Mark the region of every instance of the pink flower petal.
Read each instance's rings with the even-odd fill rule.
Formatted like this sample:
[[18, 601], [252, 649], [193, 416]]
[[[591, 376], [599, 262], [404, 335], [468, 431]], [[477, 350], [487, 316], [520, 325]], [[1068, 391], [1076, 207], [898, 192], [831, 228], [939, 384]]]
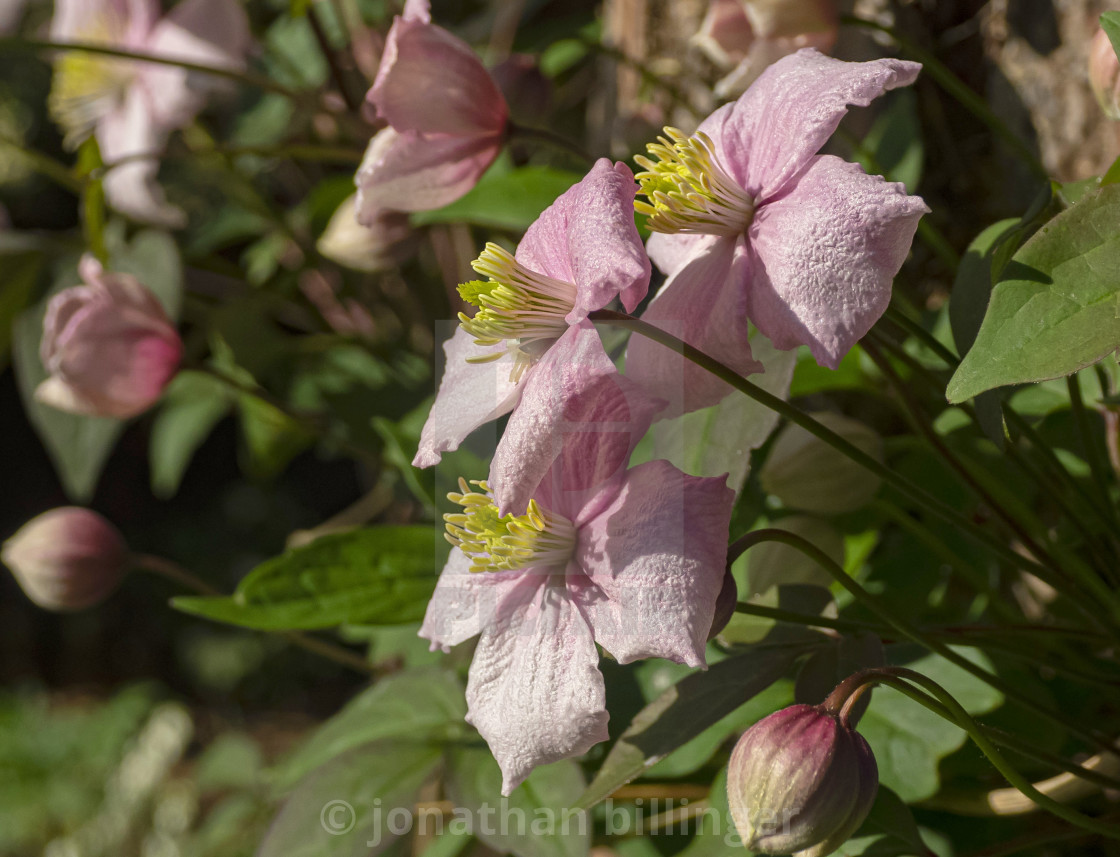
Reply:
[[699, 126], [713, 137], [722, 164], [743, 189], [764, 203], [801, 170], [832, 135], [850, 105], [865, 106], [888, 90], [911, 84], [920, 72], [920, 64], [894, 59], [882, 59], [869, 62], [843, 62], [823, 55], [808, 47], [769, 66], [727, 113], [723, 108]]
[[632, 311], [647, 294], [650, 266], [635, 225], [633, 205], [637, 187], [630, 170], [623, 164], [600, 159], [583, 179], [563, 194], [529, 227], [517, 250], [516, 259], [530, 270], [576, 285], [578, 295], [575, 309], [566, 317], [570, 324], [580, 321], [591, 311], [602, 308], [619, 295], [627, 311]]
[[476, 635], [493, 624], [499, 603], [525, 575], [522, 571], [473, 573], [469, 571], [471, 561], [459, 548], [453, 548], [428, 605], [419, 636], [430, 641], [432, 651], [439, 649], [445, 652]]
[[831, 156], [818, 156], [783, 194], [760, 209], [751, 227], [749, 243], [754, 258], [752, 283], [748, 293], [749, 316], [779, 349], [808, 345], [819, 364], [835, 369], [852, 345], [870, 329], [889, 303], [892, 280], [907, 256], [920, 216], [930, 210], [919, 197], [906, 195], [903, 185], [865, 174], [859, 166]]
[[[104, 162], [111, 165], [123, 159], [129, 159], [107, 171], [103, 183], [107, 200], [113, 208], [136, 219], [175, 228], [186, 224], [186, 215], [179, 207], [170, 204], [156, 180], [159, 166], [158, 157], [162, 154], [169, 130], [157, 124], [145, 90], [134, 84], [127, 92], [124, 103], [98, 123], [95, 132]], [[152, 155], [148, 158], [133, 159], [141, 155]]]
[[514, 406], [520, 393], [520, 385], [509, 380], [513, 359], [507, 355], [498, 360], [482, 363], [467, 363], [467, 357], [503, 352], [504, 346], [483, 347], [475, 345], [472, 337], [459, 327], [444, 345], [446, 360], [443, 378], [421, 435], [418, 451], [413, 463], [416, 467], [427, 467], [438, 463], [443, 452], [455, 450], [464, 439], [478, 427], [510, 411]]
[[377, 107], [378, 114], [400, 133], [445, 134], [457, 136], [499, 136], [503, 133], [508, 113], [504, 99], [496, 85], [470, 46], [442, 28], [426, 22], [418, 17], [397, 17], [390, 30], [376, 80], [366, 99]]
[[695, 667], [705, 664], [704, 649], [724, 579], [728, 530], [734, 495], [722, 477], [702, 478], [688, 476], [660, 459], [632, 468], [610, 505], [580, 526], [576, 560], [588, 577], [581, 588], [581, 605], [589, 618], [596, 640], [622, 664], [645, 657], [663, 657]]
[[619, 374], [604, 350], [596, 329], [587, 321], [568, 330], [530, 371], [520, 399], [494, 455], [488, 480], [501, 514], [523, 514], [539, 483], [553, 469], [557, 477], [546, 489], [550, 497], [549, 507], [567, 516], [569, 510], [581, 508], [584, 494], [626, 468], [632, 449], [648, 429], [654, 413], [666, 403], [643, 393], [637, 386]]
[[709, 235], [654, 233], [647, 240], [646, 249], [652, 263], [666, 276], [670, 276], [676, 272], [695, 256], [700, 254], [706, 246], [719, 240], [719, 236]]
[[[224, 0], [181, 0], [155, 26], [145, 46], [147, 51], [160, 56], [192, 63], [232, 69], [243, 69], [250, 42], [248, 19], [242, 5]], [[150, 102], [156, 122], [168, 128], [178, 128], [189, 123], [205, 104], [207, 94], [223, 83], [218, 78], [164, 65], [143, 64], [140, 68], [142, 82], [151, 95]]]
[[[744, 293], [749, 276], [748, 256], [742, 241], [731, 238], [722, 238], [700, 245], [700, 252], [667, 280], [658, 295], [643, 314], [642, 319], [698, 348], [743, 375], [761, 371], [763, 367], [751, 357]], [[714, 404], [732, 392], [732, 387], [670, 349], [639, 334], [632, 334], [627, 350], [626, 374], [648, 391], [668, 399], [671, 405], [659, 416], [666, 418]]]
[[485, 738], [503, 773], [502, 794], [507, 795], [539, 765], [579, 755], [608, 738], [603, 677], [598, 669], [598, 655], [588, 623], [564, 586], [562, 575], [541, 576], [527, 571], [517, 587], [507, 595], [494, 622], [483, 631], [469, 673], [466, 695], [469, 708], [467, 719]]
[[371, 226], [371, 211], [387, 208], [400, 211], [421, 211], [439, 208], [454, 201], [470, 190], [498, 155], [502, 145], [500, 136], [478, 136], [464, 137], [444, 135], [422, 136], [411, 133], [400, 134], [391, 128], [385, 128], [373, 137], [357, 175], [359, 222]]

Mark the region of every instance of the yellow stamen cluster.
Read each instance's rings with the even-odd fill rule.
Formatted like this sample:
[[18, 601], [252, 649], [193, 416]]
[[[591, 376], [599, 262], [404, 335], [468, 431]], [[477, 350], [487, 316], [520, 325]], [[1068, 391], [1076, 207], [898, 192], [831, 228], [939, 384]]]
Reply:
[[532, 567], [564, 567], [571, 557], [576, 541], [575, 529], [568, 519], [541, 508], [535, 501], [530, 501], [526, 514], [519, 516], [510, 515], [500, 516], [491, 496], [489, 487], [485, 481], [471, 481], [481, 492], [471, 491], [466, 480], [459, 478], [460, 493], [448, 493], [448, 499], [463, 507], [463, 512], [444, 514], [447, 540], [462, 550], [472, 561], [470, 572], [492, 572], [524, 569]]
[[[479, 345], [494, 345], [507, 341], [515, 355], [515, 365], [510, 379], [516, 381], [550, 344], [568, 329], [565, 318], [572, 309], [576, 298], [576, 289], [574, 285], [530, 271], [519, 264], [509, 252], [493, 243], [488, 243], [480, 256], [472, 265], [475, 271], [488, 279], [467, 282], [458, 287], [463, 300], [479, 308], [472, 318], [460, 312], [459, 317], [461, 325]], [[473, 362], [485, 362], [502, 357], [500, 353], [472, 359]]]
[[634, 207], [637, 211], [648, 216], [647, 225], [651, 232], [732, 235], [745, 231], [754, 216], [754, 201], [720, 166], [715, 156], [712, 140], [701, 131], [689, 138], [677, 129], [665, 127], [667, 137], [659, 137], [659, 142], [647, 145], [647, 151], [658, 160], [636, 155], [635, 160], [645, 170], [635, 175], [641, 187], [639, 193], [646, 196], [649, 202], [637, 200]]
[[[97, 122], [112, 110], [124, 97], [124, 93], [136, 72], [136, 64], [126, 60], [79, 51], [66, 51], [60, 53], [54, 64], [52, 87], [48, 99], [48, 110], [65, 132], [64, 143], [68, 148], [74, 148], [91, 134]], [[108, 10], [94, 20], [85, 31], [75, 36], [75, 41], [110, 46], [120, 43], [128, 24]]]

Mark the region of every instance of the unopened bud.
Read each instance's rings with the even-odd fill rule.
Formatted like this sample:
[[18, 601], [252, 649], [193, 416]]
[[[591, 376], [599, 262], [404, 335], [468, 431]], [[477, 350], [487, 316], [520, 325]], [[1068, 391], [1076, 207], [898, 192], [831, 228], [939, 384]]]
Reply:
[[119, 583], [127, 567], [129, 552], [121, 534], [103, 517], [87, 509], [76, 507], [62, 507], [47, 512], [31, 520], [3, 544], [0, 556], [28, 597], [39, 606], [52, 611], [77, 611], [96, 605], [109, 596]]
[[1090, 83], [1097, 100], [1106, 116], [1111, 119], [1120, 119], [1120, 62], [1111, 41], [1105, 31], [1098, 29], [1090, 44], [1088, 65]]
[[798, 857], [821, 857], [834, 851], [856, 831], [871, 809], [878, 787], [878, 770], [870, 746], [851, 726], [822, 707], [800, 704], [778, 711], [755, 724], [741, 737], [732, 754], [728, 770], [728, 800], [734, 823], [747, 849], [768, 854], [794, 854]]
[[[764, 490], [778, 497], [787, 508], [825, 514], [841, 514], [860, 508], [870, 502], [878, 492], [881, 480], [839, 451], [797, 425], [788, 425], [778, 437], [760, 473], [760, 481]], [[882, 440], [871, 428], [847, 417], [829, 412], [812, 414], [814, 419], [877, 461], [883, 460]]]

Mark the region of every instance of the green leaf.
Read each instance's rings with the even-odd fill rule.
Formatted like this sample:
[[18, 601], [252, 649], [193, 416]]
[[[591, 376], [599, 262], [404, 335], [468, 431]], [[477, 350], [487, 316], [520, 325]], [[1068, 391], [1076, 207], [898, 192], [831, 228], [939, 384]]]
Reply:
[[541, 166], [528, 166], [509, 169], [500, 161], [483, 176], [475, 187], [460, 199], [441, 209], [417, 213], [411, 218], [415, 225], [426, 225], [438, 223], [463, 222], [483, 226], [520, 232], [525, 230], [561, 194], [582, 177], [577, 173]]
[[1101, 14], [1099, 21], [1101, 27], [1105, 32], [1111, 43], [1114, 51], [1120, 56], [1120, 12], [1114, 11], [1108, 11]]
[[443, 669], [417, 669], [382, 679], [349, 702], [344, 708], [315, 731], [311, 738], [279, 765], [273, 774], [276, 787], [286, 791], [310, 771], [364, 744], [390, 739], [435, 740], [444, 737], [453, 725], [462, 724], [466, 711], [463, 687], [453, 674]]
[[[927, 799], [937, 793], [940, 786], [939, 761], [965, 744], [967, 735], [959, 727], [939, 717], [894, 689], [880, 687], [875, 690], [872, 701], [858, 728], [870, 745], [876, 757], [881, 783], [894, 791], [907, 803]], [[971, 674], [936, 655], [930, 655], [907, 666], [940, 683], [971, 715], [981, 714], [996, 708], [1003, 700], [1002, 694]], [[954, 648], [959, 654], [990, 670], [992, 664], [976, 649]]]
[[110, 254], [110, 266], [112, 270], [133, 275], [157, 296], [171, 319], [176, 320], [180, 313], [183, 285], [182, 265], [177, 244], [169, 233], [153, 229], [146, 229], [137, 233], [129, 244], [115, 238], [110, 230], [106, 236]]
[[320, 537], [311, 543], [264, 562], [245, 576], [232, 597], [181, 597], [172, 600], [175, 609], [218, 621], [262, 631], [327, 628], [345, 623], [370, 624], [397, 624], [421, 619], [448, 551], [444, 541], [431, 526], [383, 526]]
[[800, 649], [783, 647], [756, 650], [740, 656], [726, 659], [706, 671], [691, 674], [666, 691], [639, 712], [611, 749], [592, 783], [579, 799], [579, 806], [585, 808], [593, 806], [676, 749], [700, 734], [774, 683], [787, 671], [800, 653]]
[[201, 372], [181, 371], [165, 391], [161, 408], [154, 418], [149, 445], [152, 491], [159, 498], [169, 498], [177, 492], [183, 476], [195, 452], [215, 427], [229, 412], [232, 406], [232, 399], [226, 386], [219, 380]]
[[245, 446], [244, 470], [252, 477], [264, 480], [272, 479], [281, 473], [294, 457], [314, 443], [315, 435], [306, 427], [270, 403], [250, 394], [238, 395], [239, 422]]
[[947, 392], [948, 401], [956, 403], [998, 386], [1046, 380], [1067, 375], [1094, 363], [1120, 347], [1120, 185], [1108, 185], [1054, 218], [1021, 247], [1004, 271], [1006, 278], [993, 289], [991, 301], [975, 343], [951, 379]]
[[452, 748], [449, 757], [446, 785], [448, 796], [459, 812], [466, 810], [477, 823], [472, 832], [484, 843], [500, 853], [511, 853], [519, 857], [585, 857], [590, 847], [590, 825], [588, 815], [570, 809], [584, 788], [585, 781], [579, 766], [574, 761], [566, 760], [535, 768], [526, 781], [516, 788], [508, 798], [501, 796], [502, 777], [496, 762], [486, 748]]
[[703, 814], [699, 817], [695, 834], [690, 844], [677, 857], [742, 857], [751, 853], [745, 850], [741, 839], [734, 825], [730, 812], [727, 791], [727, 770], [725, 766], [712, 784], [707, 801], [708, 805]]
[[438, 744], [388, 739], [368, 743], [332, 760], [304, 780], [287, 799], [255, 854], [261, 857], [372, 857], [386, 849], [404, 833], [403, 821], [415, 821], [414, 806], [418, 791], [433, 776], [443, 756]]

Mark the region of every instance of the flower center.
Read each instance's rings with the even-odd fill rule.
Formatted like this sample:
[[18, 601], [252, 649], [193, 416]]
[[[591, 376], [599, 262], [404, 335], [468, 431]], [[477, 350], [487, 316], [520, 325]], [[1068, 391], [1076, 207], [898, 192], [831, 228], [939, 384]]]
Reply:
[[[91, 134], [96, 123], [116, 107], [135, 73], [135, 64], [126, 60], [79, 51], [64, 51], [55, 60], [51, 92], [48, 99], [49, 112], [65, 132], [64, 145], [72, 149]], [[106, 10], [75, 35], [74, 41], [111, 47], [122, 43], [128, 23], [110, 10]]]
[[[471, 264], [474, 270], [488, 279], [462, 283], [458, 290], [464, 300], [478, 308], [473, 318], [459, 313], [460, 326], [473, 336], [477, 345], [493, 345], [506, 342], [516, 358], [510, 379], [516, 382], [550, 345], [569, 328], [565, 318], [575, 305], [576, 289], [574, 285], [530, 271], [518, 263], [512, 255], [494, 243], [488, 243], [479, 258]], [[488, 362], [504, 356], [500, 353], [481, 357], [469, 358], [470, 362]]]
[[470, 572], [504, 571], [524, 569], [532, 567], [564, 567], [572, 555], [576, 542], [576, 529], [569, 520], [539, 507], [535, 500], [530, 501], [526, 514], [499, 516], [486, 481], [471, 481], [481, 492], [472, 491], [465, 480], [459, 478], [460, 493], [448, 493], [448, 499], [463, 507], [463, 513], [445, 513], [446, 537], [450, 543], [460, 548], [472, 561]]
[[675, 128], [665, 127], [669, 139], [659, 136], [659, 142], [647, 145], [648, 151], [657, 161], [638, 155], [634, 160], [646, 170], [635, 175], [641, 187], [639, 192], [648, 198], [649, 202], [635, 201], [635, 210], [648, 216], [647, 225], [651, 231], [667, 233], [711, 234], [728, 236], [740, 233], [750, 225], [755, 209], [755, 202], [720, 166], [715, 156], [712, 140], [701, 131], [689, 138]]

